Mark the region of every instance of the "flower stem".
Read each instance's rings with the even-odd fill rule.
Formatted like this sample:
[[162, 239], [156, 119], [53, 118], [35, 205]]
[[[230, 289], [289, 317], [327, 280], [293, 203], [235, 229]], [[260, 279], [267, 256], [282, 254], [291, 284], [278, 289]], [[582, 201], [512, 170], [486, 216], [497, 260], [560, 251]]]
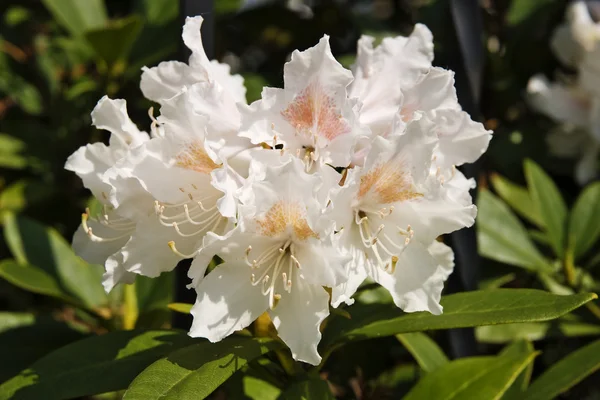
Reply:
[[573, 250], [571, 246], [569, 246], [565, 253], [564, 265], [564, 269], [565, 277], [569, 286], [574, 287], [576, 279], [575, 274], [574, 255]]
[[123, 327], [126, 330], [130, 330], [134, 329], [139, 313], [136, 290], [135, 289], [135, 283], [124, 285], [124, 304]]

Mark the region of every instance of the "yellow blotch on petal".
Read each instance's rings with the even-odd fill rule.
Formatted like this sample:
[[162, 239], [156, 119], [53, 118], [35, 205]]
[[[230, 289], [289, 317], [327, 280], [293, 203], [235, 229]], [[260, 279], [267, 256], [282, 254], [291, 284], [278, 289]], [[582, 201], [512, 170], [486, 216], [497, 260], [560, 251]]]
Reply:
[[299, 204], [289, 202], [281, 201], [274, 204], [263, 217], [256, 220], [261, 234], [268, 237], [274, 237], [284, 233], [290, 227], [299, 240], [305, 240], [311, 237], [319, 237], [309, 226], [305, 217], [305, 210]]
[[183, 168], [207, 174], [220, 167], [220, 165], [215, 163], [208, 155], [204, 148], [201, 144], [194, 143], [189, 145], [181, 152], [176, 156], [176, 165]]
[[334, 99], [325, 92], [321, 85], [317, 83], [312, 83], [297, 96], [294, 99], [281, 114], [296, 130], [303, 134], [310, 135], [317, 135], [332, 140], [338, 136], [350, 132], [349, 127], [338, 111], [335, 105]]
[[403, 169], [401, 164], [392, 162], [387, 162], [372, 169], [366, 174], [361, 177], [358, 196], [359, 200], [370, 194], [375, 196], [378, 203], [383, 204], [387, 204], [405, 201], [414, 199], [424, 196], [420, 193], [415, 191], [411, 179], [410, 174]]

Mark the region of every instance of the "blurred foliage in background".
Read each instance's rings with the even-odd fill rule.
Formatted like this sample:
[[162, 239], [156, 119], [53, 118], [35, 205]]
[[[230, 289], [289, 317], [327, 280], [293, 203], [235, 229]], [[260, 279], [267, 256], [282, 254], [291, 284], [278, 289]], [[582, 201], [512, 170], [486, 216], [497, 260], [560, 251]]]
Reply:
[[[85, 208], [95, 206], [75, 175], [63, 169], [66, 158], [82, 144], [108, 139], [106, 134], [91, 127], [90, 112], [103, 94], [128, 100], [129, 115], [141, 129], [149, 129], [151, 104], [139, 94], [140, 68], [178, 57], [182, 21], [176, 0], [6, 0], [0, 6], [0, 211], [2, 224], [0, 248], [0, 348], [0, 383], [55, 349], [94, 334], [120, 329], [169, 327], [172, 316], [167, 305], [173, 301], [173, 275], [165, 274], [158, 279], [138, 279], [135, 286], [121, 287], [106, 296], [100, 283], [102, 266], [88, 265], [73, 254], [69, 244]], [[550, 156], [544, 138], [553, 126], [550, 120], [529, 110], [522, 97], [529, 78], [536, 73], [570, 74], [553, 56], [547, 43], [554, 28], [564, 18], [565, 0], [483, 0], [482, 7], [486, 64], [480, 106], [481, 121], [496, 132], [478, 178], [480, 189], [478, 226], [479, 250], [483, 256], [481, 290], [498, 287], [543, 288], [558, 295], [598, 291], [600, 284], [600, 253], [597, 240], [600, 235], [600, 183], [595, 183], [581, 191], [572, 179], [573, 162]], [[459, 47], [448, 0], [383, 0], [311, 1], [312, 9], [287, 6], [287, 2], [215, 0], [215, 55], [245, 77], [249, 102], [259, 98], [263, 85], [281, 86], [282, 68], [292, 50], [313, 46], [324, 33], [331, 35], [332, 50], [347, 68], [352, 64], [360, 34], [384, 37], [409, 33], [416, 22], [426, 23], [436, 37], [436, 65], [461, 70]], [[534, 380], [533, 393], [548, 387], [547, 399], [566, 391], [565, 398], [599, 398], [600, 391], [592, 376], [572, 387], [600, 366], [599, 342], [583, 348], [600, 334], [600, 308], [593, 303], [554, 321], [479, 327], [476, 332], [480, 354], [497, 354], [503, 346], [517, 340], [497, 356], [448, 365], [454, 371], [490, 370], [512, 354], [521, 354], [511, 372], [518, 379], [502, 398], [527, 398], [529, 380]], [[448, 338], [438, 332], [430, 336], [415, 333], [352, 344], [333, 356], [324, 371], [337, 397], [367, 399], [398, 398], [422, 379], [410, 398], [427, 398], [427, 374], [447, 370]], [[250, 399], [277, 398], [281, 390], [267, 381], [264, 370], [277, 375], [280, 367], [265, 359], [252, 365], [254, 374], [237, 374], [220, 391], [236, 397], [241, 390]], [[124, 388], [147, 364], [127, 365], [135, 374], [120, 384], [98, 388], [95, 394]], [[362, 291], [358, 303], [387, 302], [379, 289]], [[580, 374], [556, 383], [555, 376], [576, 366], [580, 366]], [[543, 375], [554, 363], [581, 347], [556, 371]], [[167, 352], [158, 345], [151, 349], [156, 359]], [[173, 340], [170, 350], [186, 345]], [[140, 342], [154, 343], [149, 335]]]

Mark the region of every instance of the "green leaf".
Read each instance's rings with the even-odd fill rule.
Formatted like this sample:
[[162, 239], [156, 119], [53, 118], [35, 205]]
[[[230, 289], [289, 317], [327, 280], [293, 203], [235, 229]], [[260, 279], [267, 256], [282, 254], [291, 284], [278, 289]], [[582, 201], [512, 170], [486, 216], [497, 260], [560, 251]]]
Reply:
[[73, 398], [126, 389], [132, 380], [146, 367], [159, 358], [179, 348], [195, 342], [184, 333], [164, 331], [118, 331], [81, 340], [54, 351], [36, 362], [16, 376], [0, 386], [0, 400], [39, 399], [49, 400]]
[[529, 400], [543, 400], [555, 398], [600, 368], [600, 339], [588, 345], [583, 347], [572, 353], [553, 365], [531, 384], [528, 389], [521, 398]]
[[525, 173], [534, 206], [539, 211], [543, 224], [544, 229], [550, 240], [552, 247], [559, 258], [563, 258], [565, 247], [565, 237], [567, 217], [567, 207], [557, 187], [549, 176], [543, 171], [541, 167], [530, 160], [526, 160], [524, 164]]
[[8, 245], [17, 262], [34, 266], [44, 270], [57, 281], [63, 292], [69, 293], [82, 301], [85, 306], [94, 307], [106, 305], [108, 300], [101, 284], [101, 278], [103, 271], [102, 267], [88, 264], [74, 254], [70, 246], [58, 232], [51, 228], [47, 228], [37, 222], [22, 216], [17, 216], [7, 212], [4, 216], [5, 237]]
[[254, 400], [276, 400], [279, 395], [280, 395], [281, 391], [279, 388], [264, 380], [251, 376], [243, 376], [243, 383], [244, 395]]
[[61, 299], [69, 298], [59, 286], [55, 279], [44, 271], [34, 266], [26, 265], [22, 265], [13, 260], [3, 260], [0, 264], [0, 276], [12, 284], [20, 288], [31, 292], [54, 297]]
[[240, 7], [242, 3], [241, 0], [221, 0], [217, 2], [216, 1], [214, 11], [217, 15], [222, 14], [233, 13], [237, 11]]
[[554, 0], [513, 0], [509, 9], [506, 15], [506, 20], [509, 25], [517, 25], [524, 22], [532, 17], [537, 12], [542, 8], [554, 2]]
[[405, 400], [424, 399], [448, 400], [453, 399], [499, 399], [515, 380], [521, 372], [535, 357], [537, 353], [521, 353], [515, 354], [511, 353], [494, 357], [474, 357], [460, 359], [449, 363], [422, 378], [408, 394], [403, 399]]
[[0, 194], [0, 209], [15, 211], [20, 211], [33, 204], [39, 203], [48, 197], [53, 191], [53, 189], [44, 184], [34, 180], [19, 180], [6, 187]]
[[163, 398], [182, 399], [203, 399], [211, 393], [237, 371], [250, 361], [282, 346], [279, 342], [269, 339], [258, 339], [242, 337], [231, 337], [216, 343], [203, 342], [183, 348], [155, 362], [138, 375], [125, 393], [123, 400], [131, 400], [135, 399], [146, 400]]
[[335, 398], [331, 392], [326, 381], [322, 380], [318, 376], [314, 376], [302, 381], [296, 382], [289, 386], [278, 398], [278, 400], [334, 400]]
[[103, 0], [41, 0], [56, 20], [74, 36], [81, 36], [88, 30], [100, 28], [106, 25], [107, 21], [107, 13]]
[[393, 335], [400, 333], [415, 332], [428, 330], [458, 328], [511, 323], [552, 320], [561, 316], [596, 298], [595, 294], [579, 294], [568, 296], [561, 296], [534, 289], [495, 289], [493, 290], [477, 291], [454, 294], [442, 297], [441, 303], [444, 308], [444, 313], [436, 316], [426, 312], [404, 313], [393, 305], [381, 304], [356, 304], [348, 309], [353, 319], [338, 318], [332, 319], [326, 326], [321, 344], [325, 348], [333, 344]]
[[478, 205], [479, 214], [477, 219], [479, 252], [484, 256], [491, 259], [535, 271], [542, 270], [551, 270], [546, 261], [528, 237], [527, 232], [523, 225], [504, 203], [490, 192], [483, 189], [479, 194]]
[[504, 275], [491, 277], [492, 278], [482, 279], [479, 282], [479, 289], [485, 290], [488, 289], [493, 289], [502, 287], [502, 286], [515, 280], [517, 274], [513, 273], [509, 273]]
[[[24, 142], [8, 134], [0, 134], [0, 167], [4, 168], [19, 169], [25, 168], [27, 165], [27, 159], [23, 155], [19, 154], [26, 146]], [[0, 85], [0, 90], [2, 90], [2, 85]]]
[[154, 25], [163, 25], [178, 18], [179, 5], [178, 2], [170, 0], [134, 0], [134, 11], [144, 16], [147, 22]]
[[268, 86], [268, 83], [264, 76], [254, 73], [250, 73], [248, 72], [243, 74], [244, 81], [244, 85], [246, 88], [246, 97], [248, 104], [249, 104], [261, 98], [263, 87]]
[[537, 209], [535, 208], [530, 195], [526, 188], [513, 183], [507, 179], [497, 174], [493, 174], [490, 180], [494, 189], [500, 198], [513, 208], [519, 215], [536, 225], [542, 227], [543, 223]]
[[79, 327], [75, 327], [64, 322], [56, 320], [48, 315], [38, 316], [28, 313], [16, 313], [0, 312], [0, 360], [10, 360], [10, 362], [0, 362], [0, 382], [3, 382], [51, 351], [85, 337], [85, 332]]
[[397, 338], [403, 345], [413, 356], [422, 369], [427, 372], [432, 372], [438, 368], [448, 363], [448, 359], [442, 350], [430, 337], [423, 333], [419, 332], [414, 332], [395, 335]]
[[191, 313], [192, 304], [182, 303], [170, 303], [169, 305], [168, 303], [168, 308], [172, 310], [180, 313], [189, 314]]
[[111, 21], [109, 25], [103, 28], [90, 30], [85, 33], [85, 37], [98, 57], [103, 60], [110, 66], [114, 65], [118, 61], [124, 61], [128, 58], [129, 53], [141, 30], [143, 23], [141, 19], [137, 16], [131, 16], [127, 18]]
[[600, 182], [596, 182], [587, 186], [578, 198], [571, 212], [569, 223], [569, 245], [572, 246], [574, 254], [576, 260], [586, 253], [596, 242], [600, 236], [600, 224], [597, 217], [600, 216]]
[[556, 338], [600, 335], [600, 325], [588, 323], [576, 320], [559, 319], [551, 322], [529, 322], [516, 324], [494, 325], [477, 327], [475, 331], [477, 340], [484, 343], [504, 343], [520, 339], [526, 339], [531, 341], [535, 341], [550, 338]]
[[[533, 369], [533, 363], [529, 363], [525, 368], [518, 376], [502, 397], [505, 400], [518, 398], [522, 392], [526, 390], [532, 375]], [[531, 342], [523, 340], [519, 340], [504, 348], [500, 354], [503, 356], [517, 356], [520, 354], [529, 354], [534, 353], [535, 350]]]

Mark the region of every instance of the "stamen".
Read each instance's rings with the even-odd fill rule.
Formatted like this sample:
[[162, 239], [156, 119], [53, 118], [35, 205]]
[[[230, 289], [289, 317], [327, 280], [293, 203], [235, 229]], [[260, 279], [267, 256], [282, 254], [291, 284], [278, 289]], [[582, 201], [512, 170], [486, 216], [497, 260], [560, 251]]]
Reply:
[[173, 251], [172, 252], [181, 257], [187, 259], [192, 258], [199, 252], [197, 251], [196, 251], [190, 254], [185, 254], [178, 251], [175, 245], [175, 242], [173, 241], [169, 241], [168, 244], [169, 248]]
[[89, 213], [82, 213], [82, 227], [90, 239], [94, 242], [110, 242], [118, 240], [127, 237], [131, 237], [131, 230], [128, 230], [128, 232], [119, 236], [110, 238], [103, 238], [98, 236], [94, 234], [92, 228], [88, 226], [87, 221], [89, 217]]
[[254, 267], [255, 264], [251, 263], [249, 259], [249, 255], [252, 249], [252, 246], [249, 245], [245, 251], [245, 261], [248, 266], [253, 267]]

